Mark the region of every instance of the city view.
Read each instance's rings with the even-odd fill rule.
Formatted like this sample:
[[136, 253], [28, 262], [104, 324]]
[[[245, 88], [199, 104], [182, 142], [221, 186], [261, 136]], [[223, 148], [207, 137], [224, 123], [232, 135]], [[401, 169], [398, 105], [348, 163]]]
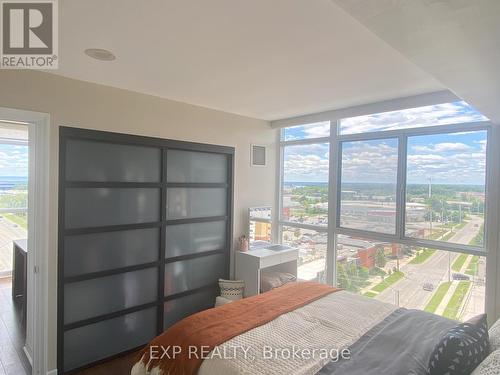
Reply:
[[8, 176], [0, 176], [0, 276], [10, 274], [12, 267], [12, 240], [21, 239], [27, 238], [27, 179], [26, 177]]
[[[339, 287], [387, 302], [394, 303], [404, 307], [421, 309], [456, 319], [462, 320], [484, 310], [485, 258], [477, 256], [425, 248], [416, 248], [395, 244], [374, 241], [363, 238], [338, 235], [337, 240], [337, 282]], [[408, 225], [409, 235], [421, 238], [481, 246], [484, 240], [484, 187], [444, 185], [434, 186], [435, 197], [428, 198], [428, 185], [408, 185], [409, 203], [407, 207], [407, 216], [412, 215], [412, 220]], [[283, 215], [285, 220], [307, 224], [324, 225], [327, 219], [328, 191], [326, 184], [313, 185], [309, 184], [291, 183], [285, 185], [283, 196], [286, 202]], [[324, 275], [328, 233], [299, 228], [283, 227], [283, 241], [299, 248], [299, 279], [323, 279]], [[340, 213], [347, 224], [352, 221], [370, 223], [380, 213], [384, 218], [388, 206], [387, 197], [383, 194], [387, 187], [374, 184], [351, 184], [349, 191], [342, 191], [342, 201], [350, 203]], [[433, 208], [433, 222], [429, 220], [433, 202], [440, 201], [440, 197], [446, 202], [444, 206]], [[358, 210], [353, 210], [352, 206], [359, 206]], [[414, 208], [419, 215], [413, 213]]]
[[[466, 246], [484, 247], [485, 229], [485, 189], [487, 133], [484, 129], [459, 132], [444, 132], [440, 134], [410, 135], [405, 138], [405, 212], [404, 223], [397, 222], [398, 173], [400, 169], [400, 138], [394, 136], [385, 138], [344, 140], [339, 143], [339, 227], [364, 232], [354, 236], [336, 234], [336, 266], [337, 284], [344, 289], [403, 307], [420, 309], [458, 320], [465, 320], [474, 315], [484, 312], [486, 257], [453, 251], [446, 251], [423, 247], [409, 246], [377, 240], [379, 234], [396, 236], [402, 230], [407, 238], [431, 240]], [[283, 139], [294, 143], [284, 145], [282, 204], [281, 220], [295, 224], [281, 227], [282, 241], [298, 248], [300, 253], [298, 276], [303, 279], [324, 281], [328, 231], [333, 234], [333, 229], [328, 227], [328, 192], [330, 145], [322, 140], [330, 135], [330, 122], [286, 128], [282, 134]], [[340, 123], [339, 134], [346, 135], [364, 132], [391, 130], [488, 120], [464, 102], [458, 102], [344, 119]], [[319, 142], [296, 143], [302, 139], [316, 138], [324, 138]]]
[[27, 239], [27, 217], [28, 195], [28, 131], [26, 126], [8, 123], [4, 123], [0, 121], [0, 277], [6, 276], [10, 276], [12, 269], [13, 240], [22, 239]]

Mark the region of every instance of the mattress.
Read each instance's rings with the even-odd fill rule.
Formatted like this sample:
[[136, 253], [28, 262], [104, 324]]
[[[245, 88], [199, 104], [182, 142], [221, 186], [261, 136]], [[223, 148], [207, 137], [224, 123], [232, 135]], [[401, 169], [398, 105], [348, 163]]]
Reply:
[[[282, 374], [311, 375], [316, 373], [337, 356], [356, 342], [367, 332], [395, 311], [395, 306], [344, 291], [340, 291], [321, 298], [289, 313], [284, 314], [269, 322], [237, 336], [214, 348], [203, 362], [198, 372], [199, 375], [270, 374]], [[131, 375], [165, 375], [157, 368], [147, 370], [147, 366], [140, 360], [132, 369]]]

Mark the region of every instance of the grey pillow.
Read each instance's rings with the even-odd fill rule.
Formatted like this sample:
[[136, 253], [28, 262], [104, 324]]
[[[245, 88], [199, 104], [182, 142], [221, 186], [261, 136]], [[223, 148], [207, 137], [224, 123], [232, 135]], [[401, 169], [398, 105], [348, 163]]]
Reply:
[[494, 351], [500, 349], [500, 319], [498, 319], [490, 328], [488, 332], [489, 332], [489, 339], [491, 351]]
[[266, 292], [278, 287], [282, 286], [288, 282], [295, 281], [296, 277], [290, 273], [278, 272], [261, 272], [261, 292]]
[[471, 375], [500, 375], [500, 350], [497, 350], [490, 353], [476, 368]]
[[450, 329], [441, 339], [434, 349], [430, 357], [428, 372], [429, 375], [468, 375], [487, 357], [490, 351], [486, 318], [486, 314], [482, 314], [473, 318]]

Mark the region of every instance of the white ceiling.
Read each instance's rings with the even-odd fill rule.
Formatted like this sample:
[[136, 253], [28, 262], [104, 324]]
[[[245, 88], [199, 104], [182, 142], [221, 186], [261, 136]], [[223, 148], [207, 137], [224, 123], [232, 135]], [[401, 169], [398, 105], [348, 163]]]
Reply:
[[[440, 90], [445, 87], [386, 44], [330, 0], [152, 0], [141, 2], [134, 0], [65, 0], [60, 3], [60, 69], [54, 73], [73, 78], [135, 91], [252, 117], [271, 120]], [[87, 48], [102, 48], [111, 50], [118, 58], [112, 62], [101, 62], [90, 59], [82, 52]]]
[[472, 105], [494, 122], [500, 124], [500, 0], [333, 0], [336, 4], [341, 6], [374, 33], [438, 80], [449, 89]]

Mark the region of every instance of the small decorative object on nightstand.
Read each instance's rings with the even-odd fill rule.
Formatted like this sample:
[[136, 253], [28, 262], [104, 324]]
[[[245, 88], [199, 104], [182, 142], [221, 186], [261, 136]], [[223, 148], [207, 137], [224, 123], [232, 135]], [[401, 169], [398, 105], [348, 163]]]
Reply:
[[239, 251], [244, 252], [248, 251], [249, 247], [249, 243], [248, 238], [244, 235], [243, 235], [238, 238], [238, 245]]

